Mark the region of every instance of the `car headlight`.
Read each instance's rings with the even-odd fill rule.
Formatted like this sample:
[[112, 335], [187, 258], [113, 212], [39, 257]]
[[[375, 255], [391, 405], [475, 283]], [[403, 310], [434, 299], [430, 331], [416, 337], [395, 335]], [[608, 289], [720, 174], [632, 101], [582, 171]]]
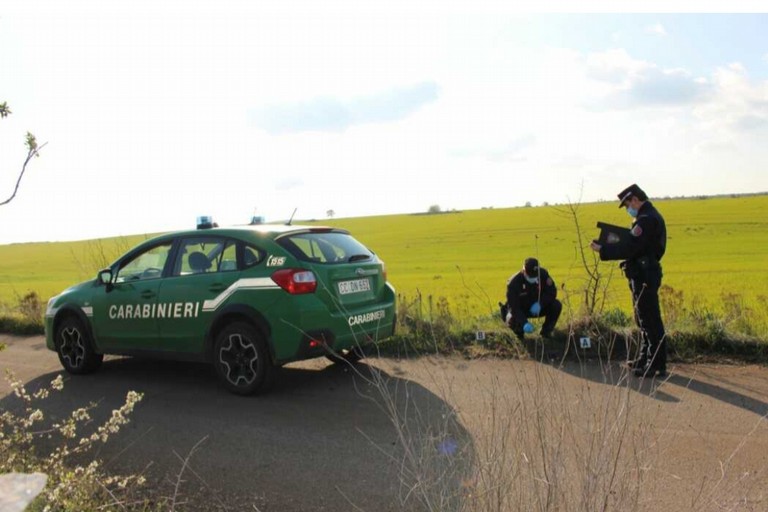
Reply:
[[46, 314], [48, 317], [51, 313], [53, 304], [58, 297], [58, 295], [53, 297], [52, 297], [48, 300], [46, 308]]

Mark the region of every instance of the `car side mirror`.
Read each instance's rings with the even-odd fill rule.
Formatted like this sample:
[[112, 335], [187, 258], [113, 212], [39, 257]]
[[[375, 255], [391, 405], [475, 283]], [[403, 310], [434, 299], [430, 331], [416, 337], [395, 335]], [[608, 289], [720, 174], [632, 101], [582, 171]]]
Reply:
[[106, 285], [108, 291], [112, 286], [112, 274], [111, 269], [104, 269], [100, 270], [97, 276], [97, 280], [98, 284]]

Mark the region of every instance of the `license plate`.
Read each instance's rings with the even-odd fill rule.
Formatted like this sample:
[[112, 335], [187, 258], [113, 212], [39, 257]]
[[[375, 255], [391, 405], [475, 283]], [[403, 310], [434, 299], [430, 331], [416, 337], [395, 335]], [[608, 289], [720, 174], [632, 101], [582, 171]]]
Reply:
[[370, 291], [370, 281], [367, 279], [357, 279], [359, 280], [343, 281], [338, 283], [339, 294], [343, 295], [357, 293], [368, 291]]

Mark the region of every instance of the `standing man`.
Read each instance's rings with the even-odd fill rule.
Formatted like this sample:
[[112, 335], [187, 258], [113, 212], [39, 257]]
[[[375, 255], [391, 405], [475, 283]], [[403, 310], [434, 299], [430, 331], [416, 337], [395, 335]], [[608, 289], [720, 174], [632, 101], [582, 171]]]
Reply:
[[539, 262], [534, 258], [526, 258], [522, 270], [508, 280], [506, 293], [507, 301], [505, 315], [506, 322], [520, 340], [524, 340], [524, 334], [533, 332], [534, 328], [532, 324], [528, 322], [528, 318], [545, 316], [545, 320], [541, 330], [541, 336], [547, 339], [551, 336], [562, 309], [562, 304], [556, 299], [557, 291], [555, 284], [545, 268], [539, 268]]
[[664, 219], [649, 200], [645, 192], [635, 183], [619, 193], [620, 207], [625, 207], [633, 221], [628, 244], [608, 244], [602, 245], [595, 241], [591, 242], [591, 248], [599, 253], [601, 260], [624, 260], [620, 265], [627, 277], [632, 294], [634, 316], [641, 333], [641, 344], [639, 357], [627, 362], [637, 377], [665, 376], [667, 355], [665, 331], [661, 316], [658, 293], [662, 278], [662, 270], [660, 262], [666, 251], [666, 227]]

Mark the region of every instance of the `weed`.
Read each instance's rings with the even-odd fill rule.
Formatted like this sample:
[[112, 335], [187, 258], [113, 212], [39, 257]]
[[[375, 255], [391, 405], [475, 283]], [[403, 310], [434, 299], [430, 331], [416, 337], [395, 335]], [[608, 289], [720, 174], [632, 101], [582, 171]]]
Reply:
[[684, 295], [682, 291], [675, 290], [671, 286], [664, 284], [659, 288], [659, 297], [661, 308], [664, 313], [665, 319], [665, 323], [668, 328], [674, 328], [685, 315], [684, 302]]
[[142, 399], [142, 394], [130, 391], [121, 407], [114, 410], [108, 419], [94, 428], [92, 424], [95, 404], [73, 410], [68, 417], [58, 419], [45, 417], [45, 400], [53, 393], [60, 392], [65, 384], [60, 374], [47, 386], [30, 393], [22, 382], [8, 374], [6, 378], [18, 402], [14, 412], [7, 408], [0, 416], [0, 473], [18, 472], [27, 473], [39, 472], [48, 475], [47, 484], [42, 493], [31, 505], [33, 511], [67, 511], [128, 509], [143, 509], [145, 504], [134, 495], [145, 483], [141, 475], [113, 476], [105, 473], [99, 460], [88, 455], [104, 444], [126, 424], [135, 407]]
[[31, 319], [16, 312], [9, 312], [11, 313], [0, 314], [0, 332], [9, 333], [17, 335], [42, 335], [44, 332], [44, 327], [41, 319]]
[[30, 320], [39, 320], [42, 318], [45, 311], [45, 306], [36, 291], [31, 291], [18, 299], [18, 312], [24, 317]]
[[633, 322], [632, 317], [619, 308], [612, 308], [598, 317], [606, 326], [614, 328], [625, 328], [631, 326]]

